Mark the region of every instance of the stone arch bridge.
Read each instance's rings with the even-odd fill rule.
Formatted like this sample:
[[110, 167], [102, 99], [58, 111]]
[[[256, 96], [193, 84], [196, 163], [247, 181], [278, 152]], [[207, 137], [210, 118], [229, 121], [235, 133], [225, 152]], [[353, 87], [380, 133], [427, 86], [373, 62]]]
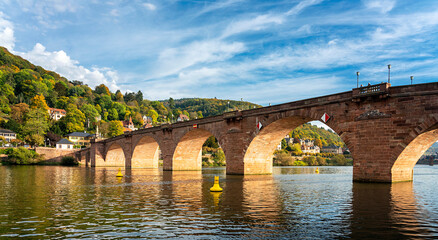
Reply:
[[[221, 115], [139, 130], [101, 141], [93, 142], [90, 148], [77, 153], [77, 158], [86, 159], [86, 165], [91, 167], [110, 166], [119, 166], [129, 168], [158, 168], [159, 148], [162, 152], [163, 170], [201, 170], [202, 144], [212, 135], [217, 139], [226, 156], [226, 174], [271, 174], [273, 152], [283, 137], [293, 129], [307, 122], [320, 119], [325, 112], [331, 117], [326, 124], [339, 134], [349, 149], [353, 157], [353, 180], [368, 182], [388, 182], [411, 181], [413, 177], [413, 168], [420, 157], [438, 138], [438, 82], [431, 83], [392, 87], [386, 83], [357, 88], [351, 91], [320, 97], [249, 110], [228, 112]], [[264, 126], [259, 130], [258, 123]]]

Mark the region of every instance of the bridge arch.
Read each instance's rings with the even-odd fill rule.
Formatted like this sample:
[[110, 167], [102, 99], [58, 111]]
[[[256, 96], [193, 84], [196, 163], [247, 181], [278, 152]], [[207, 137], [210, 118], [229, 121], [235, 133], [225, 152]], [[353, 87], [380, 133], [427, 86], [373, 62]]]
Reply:
[[109, 145], [106, 149], [105, 153], [105, 157], [106, 158], [97, 160], [96, 165], [96, 166], [117, 167], [125, 167], [125, 163], [126, 157], [124, 149], [119, 143], [115, 142]]
[[419, 126], [413, 130], [411, 132], [404, 142], [406, 147], [404, 148], [400, 146], [401, 152], [397, 157], [391, 169], [392, 182], [407, 181], [413, 180], [413, 168], [420, 158], [434, 143], [438, 141], [438, 116], [435, 116], [426, 120]]
[[[290, 132], [302, 125], [311, 121], [318, 119], [310, 114], [306, 116], [289, 116], [281, 117], [270, 122], [267, 126], [263, 127], [260, 131], [251, 141], [244, 155], [244, 174], [268, 174], [272, 173], [273, 159], [273, 154], [281, 140]], [[328, 126], [338, 133], [340, 129], [334, 121], [331, 121]], [[340, 135], [341, 138], [348, 147], [347, 135], [345, 134]]]
[[197, 128], [198, 129], [193, 129], [184, 134], [179, 140], [174, 151], [172, 161], [172, 170], [202, 170], [202, 147], [205, 142], [210, 136], [214, 136], [214, 134], [209, 131], [205, 129]]
[[131, 168], [158, 168], [159, 152], [159, 145], [157, 141], [151, 136], [143, 136], [133, 145], [133, 149], [131, 161]]

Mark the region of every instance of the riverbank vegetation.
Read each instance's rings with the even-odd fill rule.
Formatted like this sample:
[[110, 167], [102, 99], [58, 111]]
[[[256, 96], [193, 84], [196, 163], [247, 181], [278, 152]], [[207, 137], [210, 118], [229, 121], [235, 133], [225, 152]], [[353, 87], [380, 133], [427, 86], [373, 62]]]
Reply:
[[33, 150], [22, 147], [17, 147], [19, 148], [12, 148], [2, 149], [1, 153], [7, 155], [7, 158], [2, 159], [2, 164], [7, 165], [32, 165], [37, 164], [43, 160], [43, 158]]

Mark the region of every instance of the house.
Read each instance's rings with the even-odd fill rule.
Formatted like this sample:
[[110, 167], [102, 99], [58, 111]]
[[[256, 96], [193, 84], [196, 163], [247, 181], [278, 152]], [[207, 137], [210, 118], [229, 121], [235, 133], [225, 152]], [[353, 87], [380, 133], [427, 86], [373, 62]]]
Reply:
[[12, 142], [10, 141], [16, 139], [16, 133], [10, 130], [6, 129], [0, 129], [0, 136], [5, 138], [6, 142], [6, 146], [11, 146], [10, 142]]
[[319, 146], [315, 146], [314, 144], [314, 140], [310, 140], [306, 139], [307, 140], [300, 139], [300, 143], [302, 152], [305, 153], [320, 153], [320, 149]]
[[302, 148], [302, 152], [305, 153], [312, 153], [317, 154], [315, 153], [320, 153], [320, 147], [318, 146], [310, 146], [312, 147], [307, 147], [303, 149], [303, 146]]
[[189, 120], [189, 117], [183, 114], [180, 114], [177, 119], [178, 122], [187, 121]]
[[62, 139], [56, 143], [56, 149], [69, 149], [69, 150], [74, 148], [74, 143], [71, 142], [67, 139], [64, 138]]
[[85, 132], [74, 132], [66, 135], [67, 139], [75, 145], [78, 145], [88, 147], [90, 146], [90, 141], [93, 137], [93, 135]]
[[124, 131], [133, 131], [137, 130], [134, 126], [133, 121], [132, 123], [132, 118], [130, 117], [129, 116], [129, 120], [122, 121], [123, 127], [125, 128]]
[[56, 121], [57, 121], [63, 117], [66, 116], [66, 111], [62, 109], [50, 108], [48, 110], [51, 120], [52, 119]]
[[148, 124], [146, 123], [152, 124], [152, 117], [147, 116], [143, 115], [143, 118], [142, 116], [144, 124]]
[[342, 147], [339, 147], [335, 145], [331, 145], [329, 146], [323, 146], [321, 150], [322, 153], [328, 153], [339, 154], [343, 154], [343, 150]]

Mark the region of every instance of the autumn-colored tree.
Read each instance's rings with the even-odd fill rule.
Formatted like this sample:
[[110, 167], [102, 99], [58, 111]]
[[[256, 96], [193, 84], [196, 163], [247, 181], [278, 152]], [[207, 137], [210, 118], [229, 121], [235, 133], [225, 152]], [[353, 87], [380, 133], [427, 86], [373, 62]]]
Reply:
[[322, 148], [323, 145], [321, 140], [319, 139], [315, 139], [314, 144], [314, 145], [320, 147], [318, 148]]
[[119, 91], [121, 90], [117, 90], [116, 93], [116, 100], [120, 102], [123, 102], [124, 100], [123, 94]]
[[150, 109], [146, 115], [152, 118], [152, 122], [154, 123], [156, 122], [158, 117], [158, 113], [154, 110], [152, 109]]
[[25, 103], [20, 103], [13, 105], [11, 108], [11, 118], [18, 123], [22, 124], [24, 120], [24, 118], [26, 114], [29, 110], [29, 106]]
[[99, 84], [101, 85], [96, 86], [95, 91], [97, 94], [102, 94], [110, 96], [111, 95], [109, 90], [108, 87], [103, 84]]
[[45, 97], [42, 95], [36, 95], [36, 96], [32, 98], [30, 107], [33, 108], [37, 108], [48, 111], [46, 110], [50, 109], [49, 108], [45, 100]]
[[119, 121], [111, 121], [109, 122], [108, 131], [108, 137], [112, 137], [120, 135], [124, 133], [124, 129], [122, 123]]

